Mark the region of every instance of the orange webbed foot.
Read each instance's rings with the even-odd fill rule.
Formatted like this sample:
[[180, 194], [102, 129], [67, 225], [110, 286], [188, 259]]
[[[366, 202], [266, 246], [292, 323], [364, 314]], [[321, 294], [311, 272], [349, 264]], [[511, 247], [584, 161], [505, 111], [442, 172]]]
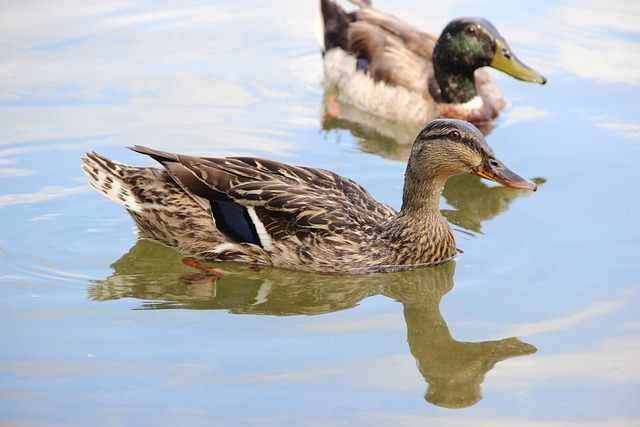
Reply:
[[329, 94], [326, 99], [326, 106], [327, 108], [323, 116], [323, 121], [327, 121], [339, 117], [341, 110], [338, 102], [335, 95]]
[[199, 269], [202, 273], [181, 276], [181, 281], [192, 284], [199, 283], [206, 283], [215, 282], [219, 279], [225, 276], [227, 272], [218, 268], [208, 267], [202, 264], [192, 257], [185, 257], [181, 260], [187, 266]]

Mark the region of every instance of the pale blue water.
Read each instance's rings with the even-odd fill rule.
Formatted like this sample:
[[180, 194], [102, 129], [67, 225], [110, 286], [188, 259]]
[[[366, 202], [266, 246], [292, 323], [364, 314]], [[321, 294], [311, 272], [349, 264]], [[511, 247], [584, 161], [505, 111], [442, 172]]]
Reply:
[[640, 426], [640, 263], [640, 191], [636, 183], [640, 149], [640, 5], [634, 1], [512, 3], [455, 1], [432, 6], [411, 0], [376, 4], [436, 34], [451, 18], [462, 15], [485, 16], [499, 28], [521, 60], [549, 77], [547, 86], [527, 84], [493, 72], [510, 103], [487, 140], [511, 169], [541, 183], [537, 194], [524, 194], [466, 177], [456, 177], [445, 190], [441, 204], [464, 254], [447, 268], [354, 279], [228, 266], [235, 273], [215, 284], [184, 284], [179, 277], [194, 272], [180, 263], [181, 254], [145, 240], [137, 243], [132, 221], [122, 209], [90, 189], [79, 166], [82, 153], [89, 149], [127, 163], [152, 164], [124, 147], [135, 144], [199, 155], [249, 154], [334, 170], [363, 184], [376, 197], [399, 208], [406, 149], [360, 128], [322, 130], [322, 64], [315, 36], [316, 2], [166, 2], [144, 1], [91, 2], [3, 1], [0, 11], [0, 424], [11, 426], [215, 425], [512, 426]]

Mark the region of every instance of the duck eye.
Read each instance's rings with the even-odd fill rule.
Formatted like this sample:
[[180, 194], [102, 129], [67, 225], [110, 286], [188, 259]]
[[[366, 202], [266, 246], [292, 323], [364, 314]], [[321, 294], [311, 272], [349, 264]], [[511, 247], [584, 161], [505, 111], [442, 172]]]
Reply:
[[469, 25], [471, 26], [466, 27], [466, 32], [470, 35], [475, 35], [476, 33], [476, 27], [473, 25]]
[[457, 141], [461, 139], [461, 134], [457, 131], [454, 130], [454, 131], [449, 132], [448, 137], [452, 140]]

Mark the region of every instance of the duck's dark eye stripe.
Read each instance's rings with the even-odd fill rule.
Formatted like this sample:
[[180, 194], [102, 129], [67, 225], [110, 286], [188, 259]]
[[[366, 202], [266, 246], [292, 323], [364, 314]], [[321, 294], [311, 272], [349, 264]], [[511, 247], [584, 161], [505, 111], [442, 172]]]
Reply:
[[454, 130], [454, 131], [449, 132], [448, 137], [452, 140], [456, 141], [461, 139], [461, 134], [457, 131]]

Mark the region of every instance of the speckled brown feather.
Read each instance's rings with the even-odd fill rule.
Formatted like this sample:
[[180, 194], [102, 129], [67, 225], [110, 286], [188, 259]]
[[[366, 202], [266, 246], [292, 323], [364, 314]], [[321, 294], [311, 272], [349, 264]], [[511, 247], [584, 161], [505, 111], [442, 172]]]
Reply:
[[[210, 158], [179, 155], [137, 146], [131, 149], [156, 159], [165, 169], [134, 167], [115, 162], [95, 153], [86, 153], [83, 167], [91, 185], [108, 198], [126, 208], [134, 219], [142, 234], [200, 258], [262, 264], [308, 271], [366, 273], [422, 267], [447, 261], [457, 253], [451, 230], [439, 210], [440, 193], [447, 177], [459, 172], [468, 172], [491, 159], [494, 165], [500, 165], [479, 131], [468, 123], [455, 120], [439, 120], [428, 124], [416, 138], [407, 166], [402, 207], [400, 212], [374, 199], [364, 188], [352, 181], [326, 170], [294, 166], [275, 161], [248, 157]], [[222, 226], [227, 217], [219, 216], [220, 201], [235, 205], [233, 212], [244, 212], [254, 226], [258, 240], [240, 240], [245, 234], [233, 234]], [[512, 174], [510, 180], [520, 178]]]
[[134, 220], [142, 236], [154, 239], [188, 253], [201, 253], [216, 245], [225, 242], [226, 238], [218, 231], [211, 219], [211, 213], [186, 194], [167, 172], [154, 168], [135, 167], [112, 161], [96, 153], [87, 153], [83, 161], [83, 169], [89, 178], [90, 185], [111, 200], [126, 208]]
[[[167, 171], [150, 168], [139, 168], [114, 162], [95, 153], [87, 153], [83, 168], [89, 177], [92, 186], [109, 198], [127, 209], [135, 221], [143, 236], [152, 238], [196, 256], [204, 258], [256, 263], [306, 270], [340, 270], [336, 264], [345, 261], [350, 263], [348, 269], [362, 267], [370, 263], [370, 258], [362, 250], [371, 244], [373, 228], [395, 214], [395, 210], [375, 200], [361, 186], [350, 180], [325, 170], [293, 166], [269, 160], [243, 157], [214, 159], [177, 155], [135, 146], [134, 150], [151, 156], [160, 162]], [[214, 221], [203, 200], [207, 191], [222, 193], [242, 205], [254, 207], [258, 216], [274, 242], [274, 247], [269, 253], [257, 245], [232, 242], [216, 229]], [[115, 185], [127, 189], [126, 195], [113, 197], [110, 193]], [[197, 180], [189, 179], [186, 170]]]

